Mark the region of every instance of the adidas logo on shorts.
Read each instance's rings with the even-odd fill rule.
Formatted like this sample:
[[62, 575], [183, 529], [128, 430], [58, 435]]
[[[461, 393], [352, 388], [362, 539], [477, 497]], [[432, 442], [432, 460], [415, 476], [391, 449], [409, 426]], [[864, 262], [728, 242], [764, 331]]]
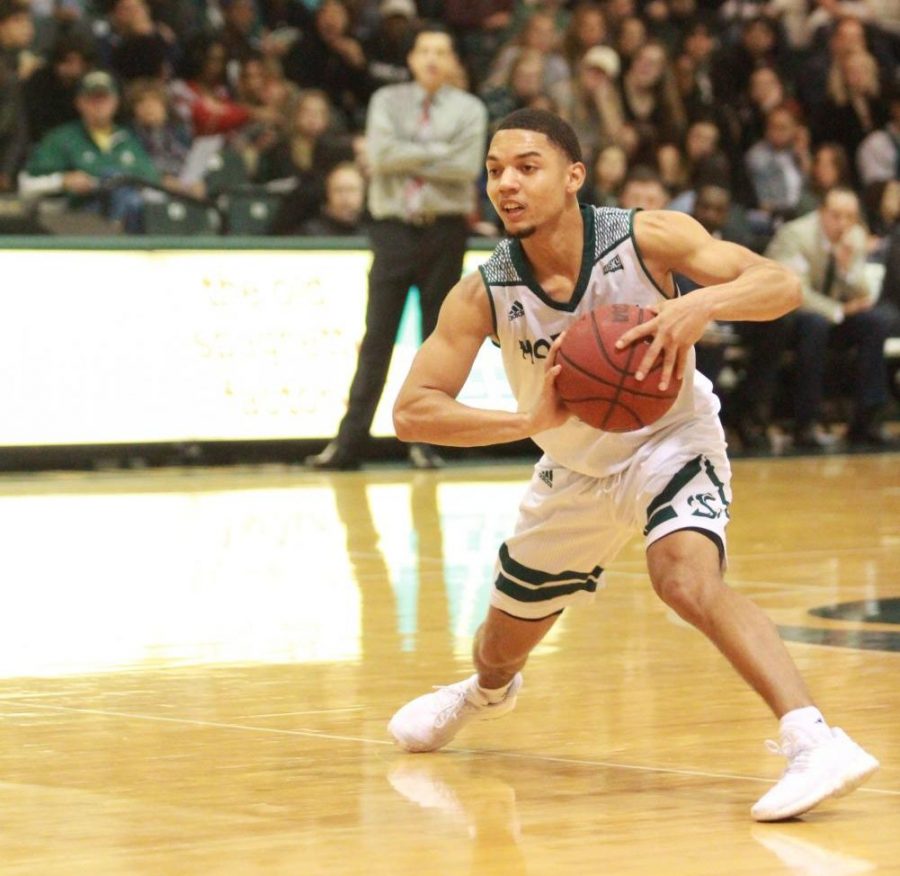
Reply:
[[517, 300], [515, 300], [510, 308], [508, 312], [508, 320], [512, 321], [520, 317], [524, 316], [525, 313], [523, 305]]
[[605, 275], [609, 273], [625, 269], [620, 255], [616, 255], [612, 260], [608, 262], [603, 266], [602, 273]]
[[552, 488], [553, 484], [553, 474], [552, 470], [544, 470], [539, 473], [539, 477], [547, 486]]

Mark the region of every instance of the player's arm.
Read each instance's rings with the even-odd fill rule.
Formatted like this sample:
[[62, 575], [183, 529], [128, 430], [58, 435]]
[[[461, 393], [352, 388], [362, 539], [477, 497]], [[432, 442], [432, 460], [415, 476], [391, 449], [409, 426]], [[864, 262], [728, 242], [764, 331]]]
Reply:
[[555, 389], [555, 378], [560, 369], [554, 358], [562, 337], [557, 339], [548, 355], [542, 394], [533, 409], [527, 412], [509, 412], [475, 408], [456, 401], [485, 339], [493, 332], [490, 304], [480, 276], [476, 272], [462, 279], [449, 293], [442, 306], [436, 329], [419, 349], [394, 405], [393, 417], [396, 436], [404, 441], [434, 443], [452, 446], [478, 446], [520, 440], [561, 424], [570, 416], [561, 403]]
[[647, 268], [658, 281], [671, 271], [690, 277], [703, 286], [687, 295], [660, 302], [656, 317], [626, 332], [617, 344], [623, 347], [648, 334], [654, 338], [638, 368], [638, 380], [646, 375], [658, 357], [664, 358], [660, 386], [665, 389], [674, 374], [683, 377], [688, 351], [701, 337], [712, 320], [761, 321], [775, 319], [800, 305], [802, 298], [799, 279], [792, 271], [739, 245], [714, 239], [693, 217], [672, 211], [646, 211], [635, 215], [635, 238]]

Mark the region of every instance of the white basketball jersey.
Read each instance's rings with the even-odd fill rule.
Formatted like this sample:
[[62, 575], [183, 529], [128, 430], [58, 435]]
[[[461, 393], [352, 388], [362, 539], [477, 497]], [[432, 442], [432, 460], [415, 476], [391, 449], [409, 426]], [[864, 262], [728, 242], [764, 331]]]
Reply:
[[[603, 304], [629, 303], [647, 306], [665, 297], [645, 267], [633, 234], [634, 211], [583, 206], [584, 240], [581, 270], [570, 301], [556, 302], [541, 289], [534, 277], [519, 240], [504, 239], [480, 269], [491, 303], [496, 337], [502, 353], [505, 371], [520, 412], [532, 408], [541, 392], [546, 356], [553, 340], [576, 319]], [[534, 436], [534, 440], [553, 461], [572, 470], [595, 477], [604, 477], [625, 468], [637, 448], [653, 436], [700, 417], [715, 417], [720, 407], [709, 380], [695, 370], [695, 355], [691, 349], [681, 390], [671, 410], [654, 424], [632, 432], [614, 433], [600, 431], [573, 417], [562, 426]]]

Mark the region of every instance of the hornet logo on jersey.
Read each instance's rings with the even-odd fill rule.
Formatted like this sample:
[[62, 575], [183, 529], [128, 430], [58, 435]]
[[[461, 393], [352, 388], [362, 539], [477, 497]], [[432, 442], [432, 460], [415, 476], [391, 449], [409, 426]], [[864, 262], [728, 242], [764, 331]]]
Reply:
[[538, 360], [546, 359], [548, 353], [553, 342], [559, 335], [559, 333], [552, 334], [549, 340], [542, 338], [538, 339], [533, 342], [529, 339], [519, 340], [519, 347], [523, 359], [529, 359], [533, 365]]
[[553, 470], [543, 470], [539, 472], [539, 478], [549, 487], [553, 487]]
[[524, 307], [519, 300], [515, 300], [510, 308], [508, 312], [508, 319], [510, 322], [525, 315]]
[[602, 273], [605, 275], [620, 270], [624, 270], [624, 266], [621, 259], [621, 256], [617, 254], [614, 258], [603, 266]]

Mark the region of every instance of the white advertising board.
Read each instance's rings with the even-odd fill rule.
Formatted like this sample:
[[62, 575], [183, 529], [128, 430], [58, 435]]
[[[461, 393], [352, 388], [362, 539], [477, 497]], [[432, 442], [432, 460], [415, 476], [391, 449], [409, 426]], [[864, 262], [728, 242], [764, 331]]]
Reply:
[[[134, 252], [100, 251], [4, 251], [4, 319], [0, 320], [0, 410], [5, 411], [0, 446], [22, 446], [197, 441], [329, 438], [342, 417], [364, 327], [368, 251], [177, 251]], [[398, 336], [388, 383], [371, 432], [377, 436], [392, 436], [390, 407], [419, 342], [414, 294]], [[487, 343], [460, 398], [480, 407], [513, 408], [498, 352]], [[470, 252], [465, 269], [472, 270], [487, 254]]]

